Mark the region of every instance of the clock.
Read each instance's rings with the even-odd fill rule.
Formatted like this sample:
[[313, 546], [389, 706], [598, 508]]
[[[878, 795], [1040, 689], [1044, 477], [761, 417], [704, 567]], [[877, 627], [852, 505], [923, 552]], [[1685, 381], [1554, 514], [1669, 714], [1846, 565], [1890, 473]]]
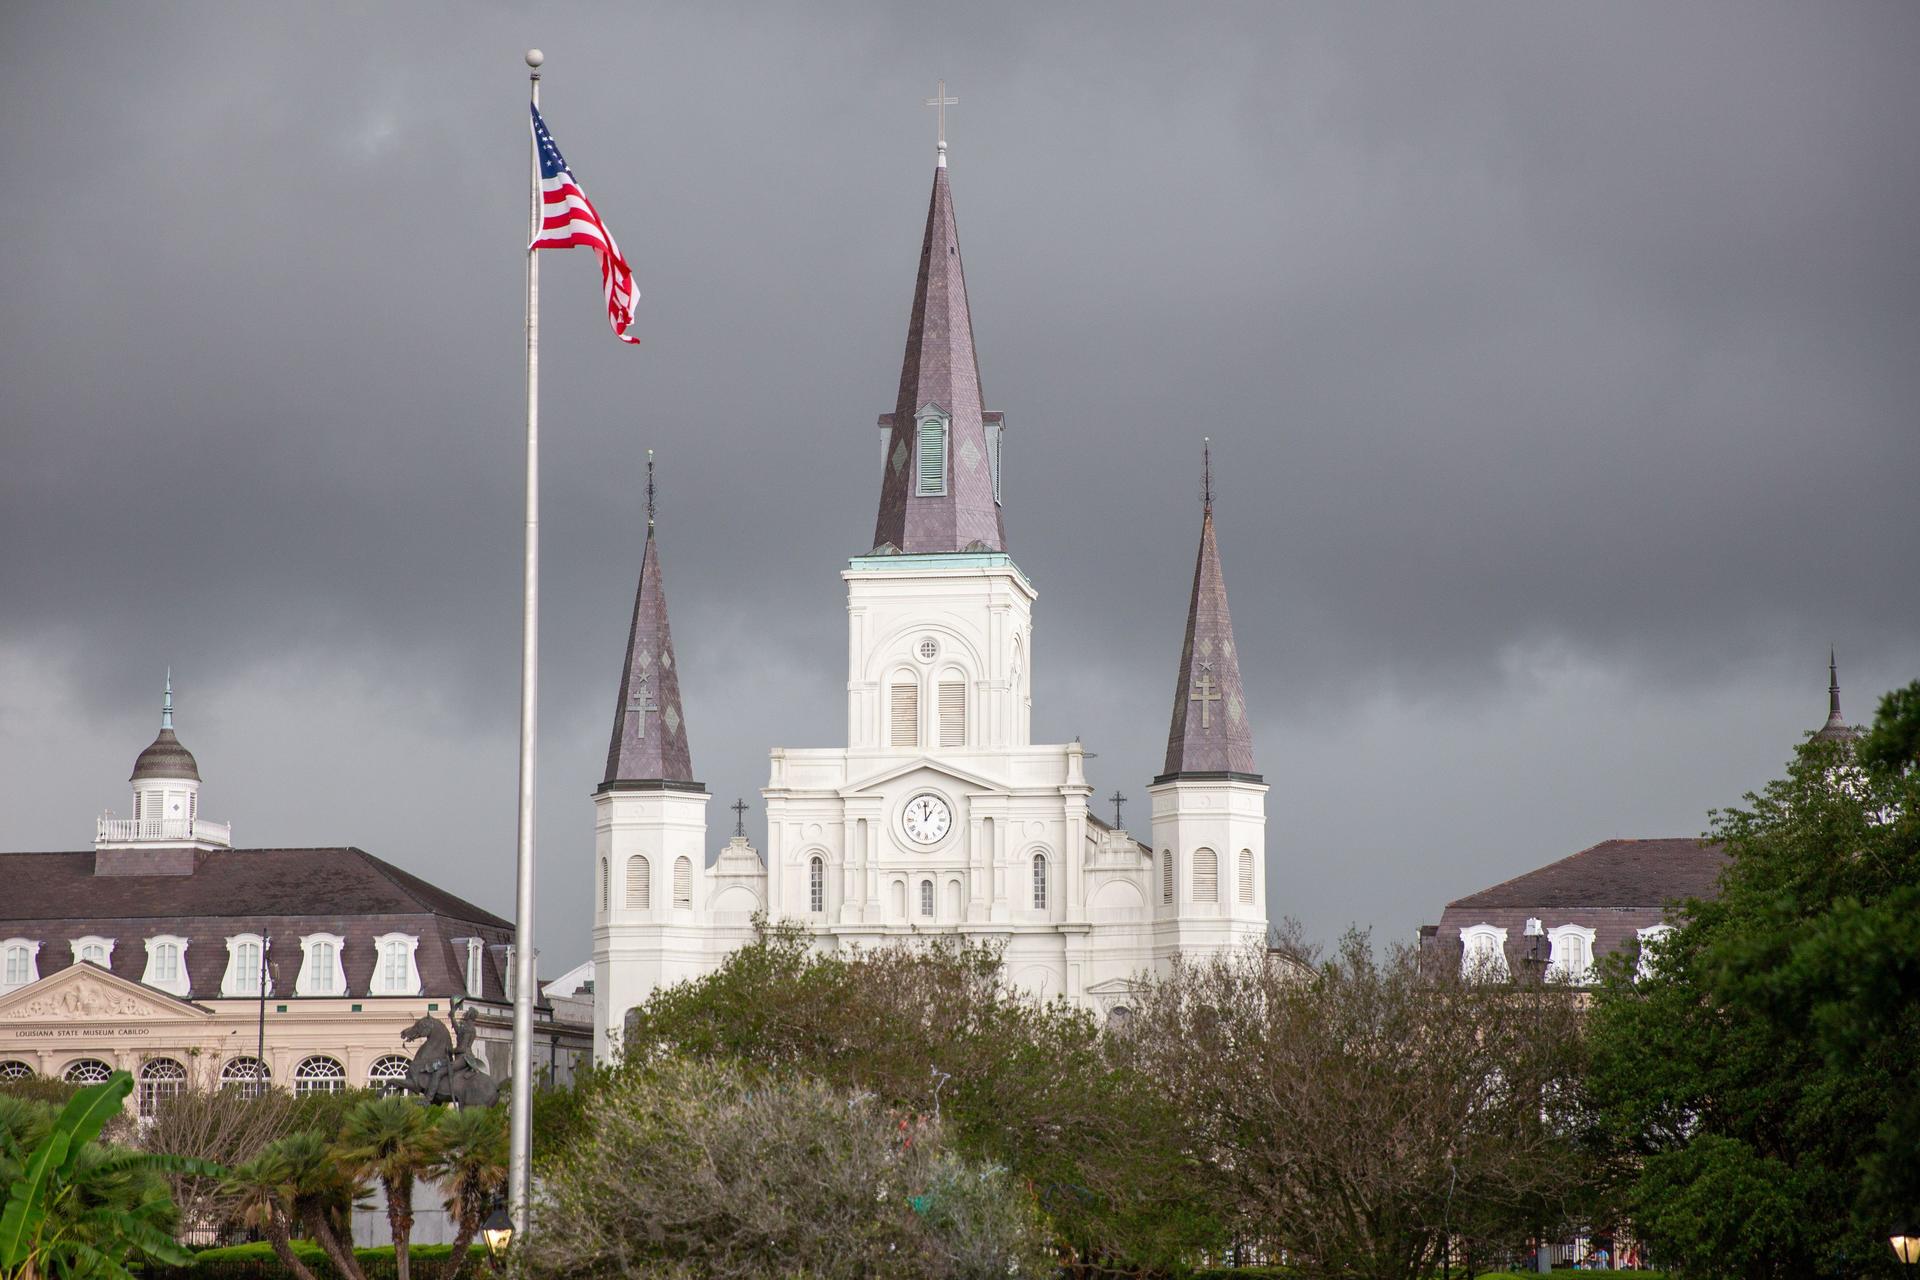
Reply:
[[946, 802], [936, 795], [924, 794], [911, 799], [906, 805], [902, 821], [904, 829], [909, 838], [922, 845], [931, 845], [942, 839], [949, 831], [951, 824], [951, 812]]

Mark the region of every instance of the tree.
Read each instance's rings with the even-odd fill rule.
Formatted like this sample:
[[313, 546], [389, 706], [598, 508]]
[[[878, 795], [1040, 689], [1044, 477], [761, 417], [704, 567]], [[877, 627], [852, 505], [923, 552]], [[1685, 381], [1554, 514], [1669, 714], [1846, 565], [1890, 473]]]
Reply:
[[939, 1114], [953, 1150], [968, 1159], [1002, 1166], [1031, 1185], [1061, 1249], [1075, 1268], [1112, 1263], [1168, 1269], [1223, 1241], [1219, 1217], [1193, 1195], [1196, 1163], [1177, 1112], [1149, 1079], [1112, 1057], [1092, 1015], [1059, 1002], [1043, 1005], [1006, 984], [996, 948], [938, 937], [896, 947], [816, 954], [797, 929], [763, 926], [754, 942], [734, 952], [714, 974], [657, 993], [630, 1018], [620, 1072], [642, 1071], [662, 1053], [804, 1073], [841, 1087], [871, 1093], [884, 1105], [910, 1115]]
[[1412, 1280], [1438, 1269], [1450, 1241], [1458, 1237], [1512, 1247], [1544, 1225], [1562, 1224], [1576, 1211], [1583, 1182], [1574, 1100], [1583, 1042], [1575, 996], [1562, 986], [1471, 981], [1404, 948], [1376, 958], [1365, 935], [1353, 932], [1328, 961], [1315, 965], [1255, 948], [1198, 962], [1181, 962], [1141, 1000], [1129, 1031], [1131, 1051], [1187, 1118], [1195, 1148], [1206, 1156], [1206, 1193], [1230, 1213], [1238, 1237], [1287, 1256], [1312, 1274]]
[[163, 1174], [217, 1174], [218, 1168], [203, 1161], [117, 1149], [99, 1143], [101, 1132], [120, 1113], [133, 1085], [131, 1075], [117, 1071], [108, 1081], [79, 1090], [56, 1115], [39, 1104], [8, 1098], [0, 1108], [0, 1179], [8, 1190], [0, 1213], [0, 1277], [16, 1280], [56, 1277], [65, 1280], [131, 1280], [128, 1262], [140, 1257], [181, 1266], [192, 1259], [173, 1239], [174, 1208]]
[[509, 1141], [504, 1107], [446, 1110], [440, 1117], [438, 1149], [427, 1171], [443, 1188], [446, 1210], [457, 1226], [448, 1268], [440, 1280], [457, 1280], [467, 1261], [471, 1245], [506, 1184]]
[[1589, 1086], [1620, 1199], [1655, 1258], [1705, 1277], [1850, 1276], [1895, 1270], [1885, 1239], [1920, 1203], [1920, 945], [1920, 683], [1889, 695], [1857, 753], [1845, 742], [1809, 741], [1799, 749], [1783, 777], [1711, 821], [1730, 858], [1717, 899], [1685, 903], [1678, 928], [1656, 945], [1643, 978], [1629, 959], [1610, 964], [1594, 1007], [1596, 1058]]
[[547, 1166], [533, 1213], [541, 1226], [517, 1257], [517, 1267], [534, 1280], [701, 1276], [723, 1280], [800, 1275], [815, 1279], [1011, 1280], [1053, 1272], [1029, 1197], [1002, 1169], [962, 1159], [944, 1148], [940, 1125], [899, 1116], [870, 1094], [847, 1091], [791, 1072], [755, 1070], [731, 1063], [659, 1056], [607, 1083], [595, 1100], [595, 1125]]
[[339, 1159], [356, 1177], [378, 1181], [386, 1199], [387, 1216], [395, 1248], [397, 1280], [410, 1280], [409, 1246], [413, 1221], [412, 1201], [416, 1179], [438, 1155], [440, 1138], [439, 1113], [404, 1096], [393, 1095], [366, 1100], [345, 1115], [335, 1149]]
[[[264, 1090], [252, 1097], [236, 1087], [201, 1078], [180, 1093], [160, 1100], [150, 1120], [139, 1128], [134, 1138], [140, 1149], [157, 1154], [188, 1157], [226, 1168], [241, 1166], [252, 1160], [270, 1143], [290, 1131], [295, 1110], [295, 1097], [282, 1090]], [[219, 1230], [226, 1205], [222, 1178], [182, 1173], [168, 1179], [184, 1228], [194, 1231]]]

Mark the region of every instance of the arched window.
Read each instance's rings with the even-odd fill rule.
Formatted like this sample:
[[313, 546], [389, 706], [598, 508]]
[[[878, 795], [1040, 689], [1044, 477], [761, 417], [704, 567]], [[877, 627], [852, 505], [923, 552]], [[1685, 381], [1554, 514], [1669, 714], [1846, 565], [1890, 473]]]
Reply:
[[674, 874], [673, 905], [677, 908], [690, 908], [692, 895], [692, 872], [690, 859], [682, 855], [675, 862]]
[[904, 880], [897, 879], [892, 882], [890, 891], [891, 905], [891, 914], [894, 919], [904, 919], [906, 914], [906, 892]]
[[1047, 859], [1044, 854], [1035, 853], [1032, 858], [1032, 905], [1035, 910], [1046, 910], [1048, 903]]
[[650, 907], [651, 889], [650, 861], [643, 855], [632, 855], [627, 860], [625, 891], [625, 906], [630, 909], [646, 909]]
[[1255, 884], [1254, 861], [1251, 849], [1242, 849], [1238, 856], [1238, 900], [1245, 905], [1255, 902]]
[[323, 1055], [315, 1055], [302, 1060], [295, 1069], [293, 1079], [294, 1092], [298, 1094], [343, 1092], [345, 1085], [345, 1069], [336, 1059]]
[[37, 961], [38, 942], [24, 938], [11, 938], [0, 944], [0, 990], [8, 990], [29, 984], [38, 980]]
[[1175, 872], [1173, 856], [1171, 850], [1163, 850], [1162, 857], [1162, 897], [1164, 903], [1172, 903], [1174, 899]]
[[948, 672], [937, 685], [939, 746], [944, 747], [964, 747], [966, 743], [966, 686], [960, 672]]
[[81, 1059], [69, 1065], [63, 1073], [63, 1079], [68, 1083], [80, 1085], [89, 1085], [105, 1082], [112, 1074], [112, 1070], [106, 1063], [92, 1059]]
[[919, 688], [917, 683], [896, 678], [890, 686], [890, 745], [894, 747], [914, 747], [919, 745]]
[[955, 922], [963, 921], [964, 917], [961, 882], [957, 879], [949, 879], [946, 883], [946, 904], [947, 920]]
[[180, 1094], [185, 1089], [187, 1077], [185, 1066], [170, 1058], [157, 1058], [147, 1061], [140, 1069], [138, 1079], [138, 1113], [147, 1119], [154, 1116], [160, 1103], [166, 1099]]
[[610, 903], [610, 878], [609, 861], [604, 856], [600, 861], [600, 880], [599, 907], [602, 912], [608, 911]]
[[256, 997], [260, 995], [264, 969], [263, 958], [263, 940], [259, 934], [241, 934], [226, 939], [229, 958], [221, 989], [222, 997]]
[[145, 984], [184, 998], [190, 993], [190, 982], [185, 960], [189, 943], [187, 938], [169, 935], [161, 935], [146, 940], [147, 964], [142, 980]]
[[113, 939], [95, 935], [89, 935], [71, 940], [71, 945], [74, 963], [90, 962], [105, 968], [111, 968], [111, 959], [114, 943]]
[[928, 414], [918, 419], [916, 435], [916, 496], [943, 496], [946, 492], [946, 484], [948, 423], [944, 415]]
[[1192, 895], [1195, 902], [1217, 902], [1219, 897], [1218, 872], [1218, 856], [1212, 849], [1203, 847], [1195, 851], [1194, 858]]
[[28, 1063], [17, 1060], [0, 1061], [0, 1083], [4, 1083], [30, 1079], [35, 1075], [33, 1069]]
[[296, 996], [338, 996], [346, 994], [346, 983], [341, 957], [345, 938], [341, 935], [318, 933], [301, 937], [302, 961], [295, 988]]
[[825, 866], [823, 858], [816, 855], [809, 859], [809, 910], [814, 913], [822, 913], [825, 908]]
[[222, 1087], [234, 1089], [244, 1097], [253, 1098], [263, 1095], [270, 1084], [270, 1071], [266, 1063], [256, 1057], [242, 1056], [231, 1060], [222, 1067], [220, 1082]]
[[418, 937], [398, 932], [378, 936], [374, 940], [376, 948], [376, 965], [369, 994], [380, 995], [420, 995], [420, 983], [415, 961]]
[[1593, 929], [1575, 924], [1567, 924], [1548, 931], [1551, 947], [1551, 972], [1563, 980], [1578, 985], [1585, 985], [1592, 980], [1591, 970], [1595, 933]]
[[934, 885], [932, 879], [923, 879], [920, 883], [919, 901], [920, 915], [930, 918], [934, 915], [935, 900]]
[[411, 1061], [402, 1055], [384, 1055], [375, 1060], [369, 1068], [368, 1077], [369, 1087], [383, 1094], [393, 1094], [402, 1092], [410, 1073]]
[[1461, 927], [1460, 933], [1462, 944], [1462, 974], [1469, 979], [1487, 979], [1505, 981], [1510, 975], [1505, 953], [1507, 929], [1487, 924]]

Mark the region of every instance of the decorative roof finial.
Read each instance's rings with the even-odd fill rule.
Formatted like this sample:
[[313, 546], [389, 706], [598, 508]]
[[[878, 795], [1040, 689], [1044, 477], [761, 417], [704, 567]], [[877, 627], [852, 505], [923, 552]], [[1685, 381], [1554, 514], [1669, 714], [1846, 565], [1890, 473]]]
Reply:
[[1837, 662], [1834, 648], [1830, 644], [1830, 717], [1836, 718], [1840, 717], [1839, 688], [1837, 678]]
[[1210, 437], [1203, 437], [1203, 512], [1210, 515], [1213, 497], [1211, 482]]
[[947, 147], [944, 126], [944, 111], [946, 106], [959, 104], [957, 99], [946, 95], [944, 80], [939, 80], [936, 97], [925, 100], [924, 105], [937, 109], [937, 167], [944, 168], [947, 163], [946, 157]]
[[163, 699], [162, 728], [170, 730], [173, 726], [172, 718], [173, 712], [170, 665], [166, 672], [165, 690]]
[[736, 825], [734, 835], [738, 838], [745, 838], [747, 834], [744, 823], [744, 815], [749, 807], [743, 798], [737, 798], [736, 802], [730, 807], [736, 814]]
[[649, 448], [647, 452], [647, 521], [649, 533], [653, 530], [655, 521], [654, 449]]

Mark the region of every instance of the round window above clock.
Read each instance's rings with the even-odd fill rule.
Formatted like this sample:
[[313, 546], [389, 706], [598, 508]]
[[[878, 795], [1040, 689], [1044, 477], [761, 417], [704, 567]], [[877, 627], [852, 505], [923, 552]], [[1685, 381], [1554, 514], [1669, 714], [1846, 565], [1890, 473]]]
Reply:
[[952, 817], [950, 807], [942, 797], [929, 793], [916, 796], [907, 802], [902, 817], [902, 828], [910, 840], [922, 845], [932, 845], [943, 839], [951, 829]]

